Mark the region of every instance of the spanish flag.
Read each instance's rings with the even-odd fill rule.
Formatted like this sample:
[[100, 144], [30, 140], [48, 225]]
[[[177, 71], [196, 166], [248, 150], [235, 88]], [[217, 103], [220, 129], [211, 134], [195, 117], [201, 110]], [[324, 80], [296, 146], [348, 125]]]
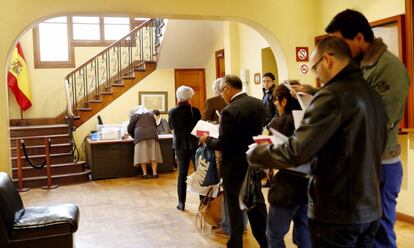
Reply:
[[15, 96], [17, 102], [22, 110], [25, 111], [31, 107], [31, 97], [30, 84], [27, 65], [24, 56], [20, 43], [17, 44], [13, 52], [8, 73], [8, 86]]

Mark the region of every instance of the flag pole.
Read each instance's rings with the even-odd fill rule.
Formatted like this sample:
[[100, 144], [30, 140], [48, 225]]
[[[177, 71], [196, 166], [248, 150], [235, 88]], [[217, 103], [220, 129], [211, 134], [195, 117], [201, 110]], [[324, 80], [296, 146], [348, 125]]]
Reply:
[[21, 108], [20, 107], [20, 112], [21, 120], [23, 120], [23, 112]]

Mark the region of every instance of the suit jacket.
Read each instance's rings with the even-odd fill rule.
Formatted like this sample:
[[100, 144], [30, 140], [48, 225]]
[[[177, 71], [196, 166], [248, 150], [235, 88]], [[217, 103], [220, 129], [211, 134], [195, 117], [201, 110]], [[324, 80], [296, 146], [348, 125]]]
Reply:
[[204, 113], [203, 114], [203, 120], [212, 122], [219, 123], [219, 118], [215, 111], [217, 111], [220, 113], [226, 106], [227, 105], [221, 96], [215, 96], [206, 100]]
[[173, 147], [176, 150], [195, 150], [198, 145], [198, 138], [192, 135], [191, 132], [197, 123], [201, 118], [200, 112], [197, 108], [193, 107], [189, 104], [184, 102], [180, 102], [177, 107], [174, 108], [169, 111], [169, 118], [168, 122], [172, 130], [174, 130]]
[[246, 151], [248, 150], [248, 146], [254, 142], [252, 137], [261, 133], [264, 122], [265, 114], [265, 109], [263, 103], [259, 100], [244, 93], [235, 97], [226, 108], [223, 109], [221, 119], [218, 139], [210, 137], [206, 140], [207, 145], [212, 149], [222, 151], [222, 158], [221, 175], [224, 177], [234, 177], [243, 180], [247, 170]]

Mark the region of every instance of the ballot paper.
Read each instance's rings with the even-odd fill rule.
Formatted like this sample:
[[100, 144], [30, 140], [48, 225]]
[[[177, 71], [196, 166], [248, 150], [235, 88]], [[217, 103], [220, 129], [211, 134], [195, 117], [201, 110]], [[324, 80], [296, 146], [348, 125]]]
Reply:
[[297, 129], [299, 127], [302, 120], [304, 116], [305, 112], [308, 107], [310, 103], [313, 99], [313, 96], [302, 92], [298, 92], [297, 94], [297, 98], [302, 109], [303, 110], [292, 110], [292, 114], [293, 116], [295, 129]]
[[299, 127], [302, 120], [304, 116], [305, 112], [304, 110], [292, 110], [292, 112], [294, 123], [295, 129], [297, 129]]
[[296, 96], [302, 109], [302, 110], [306, 110], [313, 99], [313, 96], [303, 92], [297, 92]]
[[[253, 144], [249, 146], [249, 150], [252, 149], [258, 145], [256, 144], [271, 143], [275, 145], [279, 145], [284, 143], [288, 141], [288, 137], [287, 137], [273, 128], [270, 127], [269, 129], [272, 133], [272, 135], [270, 136], [266, 136], [262, 135], [253, 137], [256, 143]], [[301, 165], [297, 167], [293, 167], [287, 168], [285, 169], [306, 174], [310, 174], [311, 172], [310, 167], [310, 163], [306, 163]], [[268, 142], [263, 142], [266, 140]]]
[[193, 135], [199, 137], [204, 136], [202, 135], [206, 134], [209, 136], [216, 138], [218, 138], [219, 134], [219, 125], [213, 124], [206, 121], [200, 120], [199, 120], [196, 125], [193, 129], [191, 133]]

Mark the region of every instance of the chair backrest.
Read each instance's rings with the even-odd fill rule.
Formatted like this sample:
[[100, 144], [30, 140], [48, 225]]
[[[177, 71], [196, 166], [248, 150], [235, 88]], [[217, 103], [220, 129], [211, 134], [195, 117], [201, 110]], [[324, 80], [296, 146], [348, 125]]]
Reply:
[[8, 174], [4, 173], [5, 172], [0, 172], [0, 213], [4, 224], [9, 232], [12, 230], [14, 223], [16, 218], [20, 220], [20, 216], [24, 213], [24, 208], [22, 200], [16, 188]]

